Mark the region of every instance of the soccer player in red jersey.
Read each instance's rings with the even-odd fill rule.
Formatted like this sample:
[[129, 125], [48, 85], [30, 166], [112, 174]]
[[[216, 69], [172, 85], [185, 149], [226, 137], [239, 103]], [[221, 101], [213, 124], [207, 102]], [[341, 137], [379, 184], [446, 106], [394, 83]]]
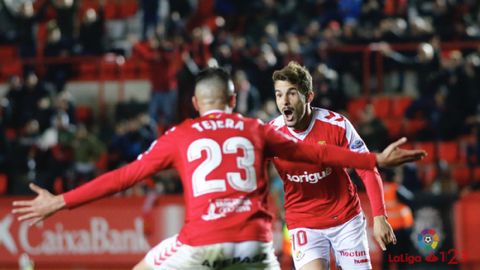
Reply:
[[280, 269], [272, 247], [271, 215], [266, 206], [267, 188], [265, 160], [276, 155], [282, 159], [318, 163], [327, 166], [350, 166], [365, 169], [372, 169], [377, 165], [396, 165], [421, 158], [426, 153], [418, 150], [404, 150], [397, 147], [405, 140], [395, 142], [379, 154], [357, 153], [333, 146], [312, 146], [297, 143], [297, 139], [291, 138], [256, 120], [231, 113], [235, 103], [235, 96], [229, 74], [219, 68], [208, 68], [198, 75], [192, 102], [200, 114], [198, 118], [187, 120], [170, 130], [153, 142], [149, 150], [139, 156], [137, 160], [123, 167], [105, 174], [67, 193], [54, 195], [32, 184], [31, 188], [39, 195], [32, 200], [14, 202], [13, 213], [20, 214], [19, 220], [30, 220], [31, 224], [38, 222], [65, 208], [71, 209], [128, 188], [163, 169], [174, 167], [179, 171], [184, 189], [186, 214], [185, 223], [179, 234], [165, 240], [150, 250], [142, 261], [135, 266], [135, 270], [152, 269]]
[[[339, 166], [317, 165], [300, 162], [294, 162], [278, 157], [273, 160], [276, 168], [284, 183], [286, 220], [291, 240], [295, 267], [300, 270], [319, 270], [328, 269], [331, 247], [334, 252], [337, 264], [344, 269], [372, 269], [371, 265], [366, 232], [366, 223], [355, 186], [351, 181], [345, 168]], [[360, 153], [369, 153], [367, 147], [350, 122], [342, 115], [328, 110], [310, 106], [314, 96], [312, 88], [312, 78], [307, 69], [295, 62], [291, 62], [282, 69], [274, 72], [273, 77], [277, 106], [282, 114], [269, 123], [278, 130], [301, 141], [314, 145], [322, 144], [339, 146]], [[387, 220], [381, 179], [377, 169], [373, 170], [356, 169], [358, 174], [364, 183], [370, 202], [374, 218], [374, 237], [384, 251], [387, 244], [395, 243], [396, 239], [392, 229]]]

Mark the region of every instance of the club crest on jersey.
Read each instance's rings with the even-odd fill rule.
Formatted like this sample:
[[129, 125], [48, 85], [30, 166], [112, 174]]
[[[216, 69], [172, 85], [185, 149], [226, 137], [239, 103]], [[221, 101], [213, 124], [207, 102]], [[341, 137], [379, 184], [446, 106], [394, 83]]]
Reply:
[[288, 180], [292, 182], [302, 183], [304, 182], [313, 184], [317, 183], [322, 179], [328, 176], [332, 173], [332, 168], [328, 166], [325, 170], [318, 172], [309, 174], [307, 171], [304, 171], [304, 174], [298, 175], [294, 175], [286, 174]]
[[352, 149], [352, 150], [361, 148], [364, 144], [365, 143], [361, 140], [356, 140], [350, 145], [350, 149]]
[[299, 249], [300, 250], [295, 251], [294, 257], [297, 261], [302, 259], [304, 257], [305, 253], [303, 252]]

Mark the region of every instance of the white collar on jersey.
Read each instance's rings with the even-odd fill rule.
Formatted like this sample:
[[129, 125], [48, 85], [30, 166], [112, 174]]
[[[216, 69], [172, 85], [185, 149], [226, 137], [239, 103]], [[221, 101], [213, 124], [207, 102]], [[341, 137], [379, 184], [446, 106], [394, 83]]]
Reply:
[[308, 128], [305, 130], [300, 132], [296, 132], [293, 128], [287, 127], [291, 134], [292, 135], [298, 139], [302, 140], [302, 142], [305, 138], [311, 131], [314, 125], [315, 121], [317, 117], [318, 111], [315, 107], [312, 107], [312, 118], [310, 121]]
[[201, 116], [203, 116], [214, 113], [226, 113], [225, 111], [217, 109], [211, 109], [213, 110], [209, 110], [203, 113]]

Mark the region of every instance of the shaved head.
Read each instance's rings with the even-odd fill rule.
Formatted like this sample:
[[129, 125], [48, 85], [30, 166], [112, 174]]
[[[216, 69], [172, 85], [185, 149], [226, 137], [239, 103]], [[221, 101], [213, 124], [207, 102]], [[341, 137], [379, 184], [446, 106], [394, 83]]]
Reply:
[[194, 104], [196, 108], [201, 114], [207, 110], [218, 109], [222, 110], [231, 109], [232, 104], [230, 104], [232, 97], [235, 96], [233, 84], [229, 74], [223, 68], [208, 68], [203, 70], [197, 75], [196, 80], [194, 98]]

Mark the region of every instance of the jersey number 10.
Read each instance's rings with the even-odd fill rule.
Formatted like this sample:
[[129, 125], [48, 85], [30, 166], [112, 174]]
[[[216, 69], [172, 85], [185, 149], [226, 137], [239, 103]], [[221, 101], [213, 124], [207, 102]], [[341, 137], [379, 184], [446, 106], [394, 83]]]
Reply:
[[195, 170], [192, 175], [192, 185], [194, 198], [209, 193], [226, 191], [226, 179], [211, 179], [207, 180], [206, 176], [221, 165], [224, 154], [236, 154], [239, 149], [243, 149], [244, 155], [237, 157], [237, 168], [245, 170], [246, 175], [246, 179], [242, 179], [240, 172], [226, 172], [226, 178], [229, 184], [233, 189], [244, 192], [249, 192], [254, 191], [257, 187], [256, 175], [254, 166], [255, 156], [253, 144], [247, 139], [243, 137], [231, 137], [224, 142], [222, 147], [215, 141], [211, 139], [199, 139], [191, 143], [188, 148], [187, 155], [189, 163], [202, 157], [202, 151], [206, 151], [206, 158]]

